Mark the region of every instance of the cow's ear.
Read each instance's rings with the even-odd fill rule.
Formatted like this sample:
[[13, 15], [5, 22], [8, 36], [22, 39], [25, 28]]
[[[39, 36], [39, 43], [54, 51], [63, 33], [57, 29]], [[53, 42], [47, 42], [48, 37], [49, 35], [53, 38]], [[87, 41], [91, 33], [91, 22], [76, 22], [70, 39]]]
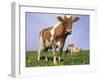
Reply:
[[76, 17], [72, 19], [72, 22], [76, 22], [79, 21], [80, 18], [78, 17]]
[[60, 16], [57, 17], [58, 21], [63, 21], [62, 17]]

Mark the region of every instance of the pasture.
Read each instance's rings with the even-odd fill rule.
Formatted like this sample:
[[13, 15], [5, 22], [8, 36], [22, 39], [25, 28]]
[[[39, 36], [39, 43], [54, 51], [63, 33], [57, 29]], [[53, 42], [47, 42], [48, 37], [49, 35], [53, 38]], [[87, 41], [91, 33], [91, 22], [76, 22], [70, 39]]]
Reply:
[[[58, 59], [57, 62], [58, 64], [56, 66], [61, 66], [66, 65], [66, 66], [69, 65], [83, 65], [90, 64], [90, 57], [89, 50], [85, 50], [83, 51], [82, 51], [78, 53], [71, 55], [72, 54], [68, 54], [64, 52], [63, 53], [61, 57], [61, 61], [59, 63]], [[25, 56], [26, 60], [26, 67], [33, 67], [48, 66], [55, 66], [55, 65], [53, 63], [53, 53], [50, 51], [46, 53], [48, 58], [48, 61], [45, 60], [45, 53], [41, 53], [41, 59], [39, 62], [37, 59], [37, 51], [26, 51], [26, 58]]]

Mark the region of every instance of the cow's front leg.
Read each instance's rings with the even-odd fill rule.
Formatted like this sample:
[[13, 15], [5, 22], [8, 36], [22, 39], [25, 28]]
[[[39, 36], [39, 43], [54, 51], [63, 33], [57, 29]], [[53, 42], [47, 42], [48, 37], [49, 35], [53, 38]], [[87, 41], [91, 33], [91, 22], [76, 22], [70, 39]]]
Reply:
[[56, 57], [56, 43], [53, 39], [52, 43], [53, 53], [54, 58], [53, 59], [53, 64], [56, 65], [57, 64]]
[[65, 44], [65, 39], [64, 39], [62, 40], [61, 40], [59, 48], [59, 58], [58, 56], [59, 62], [61, 61], [61, 57], [63, 52], [64, 42]]
[[56, 57], [56, 50], [57, 49], [53, 48], [53, 53], [54, 57], [53, 60], [53, 64], [57, 65], [55, 64], [57, 64]]
[[45, 60], [48, 61], [47, 55], [47, 51], [45, 51]]
[[61, 61], [62, 49], [61, 47], [59, 50], [59, 58], [58, 56], [59, 62]]

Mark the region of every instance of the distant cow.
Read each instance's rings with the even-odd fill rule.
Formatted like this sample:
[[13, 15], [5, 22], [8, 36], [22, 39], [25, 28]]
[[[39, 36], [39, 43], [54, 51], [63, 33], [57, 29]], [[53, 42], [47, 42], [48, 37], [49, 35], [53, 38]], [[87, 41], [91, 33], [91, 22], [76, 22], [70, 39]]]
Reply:
[[[60, 58], [62, 53], [63, 48], [65, 43], [65, 41], [68, 35], [70, 35], [72, 32], [72, 26], [73, 22], [77, 22], [79, 19], [79, 17], [75, 17], [73, 18], [72, 16], [68, 17], [65, 15], [63, 18], [60, 16], [57, 17], [58, 21], [56, 24], [56, 25], [53, 26], [42, 30], [40, 33], [39, 37], [40, 39], [40, 44], [38, 52], [38, 60], [40, 60], [40, 53], [43, 51], [48, 51], [48, 49], [53, 49], [53, 56], [54, 54], [53, 60], [53, 64], [57, 64], [56, 58], [57, 58], [56, 52], [56, 48], [59, 48], [60, 53], [59, 56], [59, 61], [62, 59]], [[48, 60], [47, 57], [44, 59]]]
[[76, 48], [74, 44], [69, 44], [67, 48], [66, 52], [71, 53], [71, 54], [80, 52], [82, 50], [80, 48]]

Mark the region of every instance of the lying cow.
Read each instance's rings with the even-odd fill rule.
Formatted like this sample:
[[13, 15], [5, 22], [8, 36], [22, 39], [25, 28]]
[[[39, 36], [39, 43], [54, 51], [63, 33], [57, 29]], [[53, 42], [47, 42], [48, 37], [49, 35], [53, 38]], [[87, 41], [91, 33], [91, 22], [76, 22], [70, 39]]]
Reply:
[[67, 52], [72, 54], [80, 52], [82, 50], [80, 48], [76, 48], [74, 44], [69, 44], [66, 51]]

